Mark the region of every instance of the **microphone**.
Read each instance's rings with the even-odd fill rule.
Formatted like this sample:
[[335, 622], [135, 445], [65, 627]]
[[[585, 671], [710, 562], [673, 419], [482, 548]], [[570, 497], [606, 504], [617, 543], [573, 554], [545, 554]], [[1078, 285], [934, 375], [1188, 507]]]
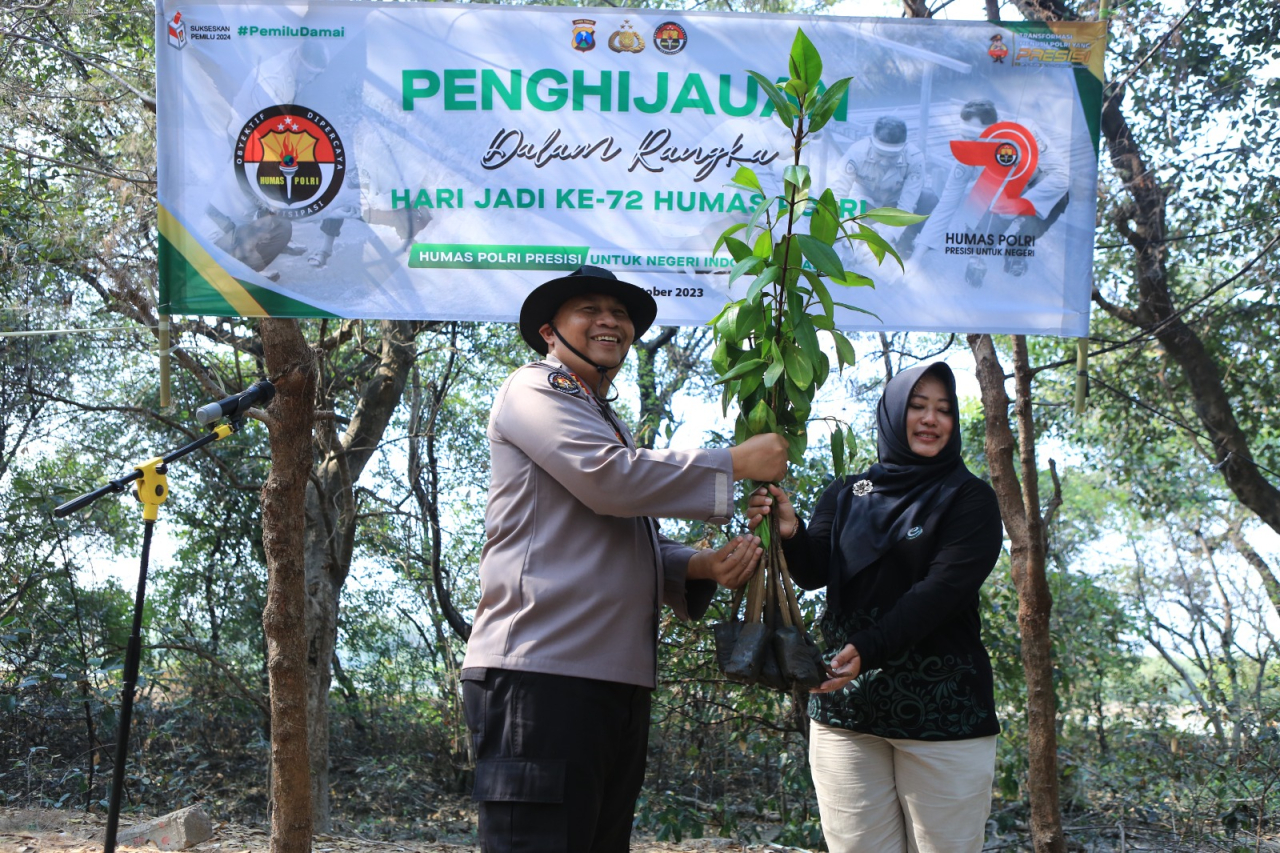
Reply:
[[196, 410], [195, 415], [197, 421], [204, 427], [223, 418], [237, 419], [255, 404], [266, 406], [275, 395], [275, 387], [266, 379], [261, 379], [254, 382], [243, 392], [206, 405]]

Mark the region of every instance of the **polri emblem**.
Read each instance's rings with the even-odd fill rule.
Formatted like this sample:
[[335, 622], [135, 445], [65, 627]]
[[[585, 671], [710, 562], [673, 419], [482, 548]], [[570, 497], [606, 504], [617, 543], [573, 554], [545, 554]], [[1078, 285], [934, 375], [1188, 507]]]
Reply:
[[608, 41], [608, 45], [611, 50], [619, 53], [623, 52], [638, 53], [645, 49], [645, 41], [634, 29], [627, 19], [623, 24], [620, 29], [611, 34]]
[[554, 371], [548, 374], [548, 380], [550, 384], [554, 389], [563, 393], [576, 396], [582, 393], [580, 388], [573, 378], [560, 371]]
[[239, 183], [261, 206], [280, 216], [290, 219], [312, 216], [330, 204], [344, 185], [345, 155], [343, 144], [337, 130], [324, 116], [309, 108], [293, 104], [279, 104], [259, 110], [246, 122], [237, 138], [233, 159]]
[[595, 21], [588, 19], [578, 19], [573, 21], [574, 28], [573, 37], [573, 46], [575, 50], [582, 52], [592, 51], [596, 45], [594, 30]]
[[874, 487], [872, 482], [867, 479], [857, 481], [853, 486], [852, 491], [855, 496], [861, 497], [871, 493]]
[[660, 52], [667, 55], [674, 55], [679, 53], [687, 46], [687, 31], [679, 24], [672, 21], [662, 22], [654, 31], [654, 47]]

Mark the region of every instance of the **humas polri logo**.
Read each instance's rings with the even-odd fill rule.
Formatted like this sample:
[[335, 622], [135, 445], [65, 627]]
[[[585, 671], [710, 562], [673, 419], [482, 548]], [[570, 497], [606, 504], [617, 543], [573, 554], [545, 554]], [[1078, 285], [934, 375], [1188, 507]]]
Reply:
[[264, 205], [279, 215], [292, 219], [313, 215], [330, 204], [341, 188], [345, 171], [345, 153], [339, 133], [326, 118], [315, 111], [298, 105], [286, 104], [267, 108], [258, 112], [245, 124], [237, 138], [235, 154], [236, 171], [242, 186]]

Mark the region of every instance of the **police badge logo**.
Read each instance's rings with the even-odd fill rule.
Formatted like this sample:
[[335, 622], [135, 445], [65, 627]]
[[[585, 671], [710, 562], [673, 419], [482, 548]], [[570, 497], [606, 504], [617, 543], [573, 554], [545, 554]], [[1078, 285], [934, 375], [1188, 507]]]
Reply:
[[263, 109], [250, 118], [237, 137], [234, 155], [236, 172], [242, 186], [265, 207], [286, 218], [298, 218], [315, 214], [330, 204], [341, 188], [345, 172], [345, 150], [336, 129], [326, 118], [313, 110], [293, 104], [284, 104]]
[[661, 53], [668, 55], [674, 55], [680, 53], [687, 44], [687, 31], [676, 22], [668, 21], [662, 23], [655, 29], [653, 37], [654, 41], [654, 47]]
[[624, 20], [623, 25], [609, 36], [608, 45], [611, 50], [618, 53], [624, 52], [637, 53], [642, 52], [645, 48], [645, 42], [630, 24], [628, 20]]
[[996, 148], [994, 155], [996, 162], [1003, 167], [1010, 167], [1016, 164], [1019, 158], [1019, 153], [1017, 147], [1011, 142], [1002, 142]]
[[568, 375], [560, 371], [554, 371], [548, 374], [548, 380], [552, 388], [563, 393], [576, 396], [582, 394], [581, 389], [575, 380]]
[[579, 19], [573, 21], [574, 28], [573, 37], [573, 46], [576, 51], [585, 52], [595, 49], [596, 44], [594, 30], [595, 20]]

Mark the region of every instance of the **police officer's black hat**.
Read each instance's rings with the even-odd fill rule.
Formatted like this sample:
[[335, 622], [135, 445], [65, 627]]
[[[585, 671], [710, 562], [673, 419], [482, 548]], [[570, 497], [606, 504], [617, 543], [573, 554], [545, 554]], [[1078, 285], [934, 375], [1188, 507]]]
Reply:
[[551, 321], [562, 304], [569, 298], [585, 294], [600, 294], [615, 297], [625, 305], [635, 330], [634, 335], [637, 341], [650, 328], [656, 316], [657, 306], [652, 296], [641, 287], [619, 280], [611, 271], [597, 266], [583, 265], [567, 275], [549, 281], [537, 287], [525, 299], [520, 310], [519, 329], [523, 338], [538, 354], [547, 355], [548, 347], [539, 330], [545, 324]]

